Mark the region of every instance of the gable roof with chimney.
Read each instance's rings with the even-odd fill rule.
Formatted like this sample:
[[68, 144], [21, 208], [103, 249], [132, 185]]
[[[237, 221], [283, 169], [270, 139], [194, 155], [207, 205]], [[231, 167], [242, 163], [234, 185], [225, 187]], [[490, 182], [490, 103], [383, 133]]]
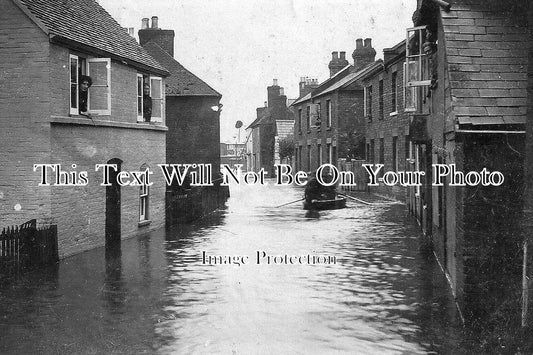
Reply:
[[142, 46], [162, 65], [170, 72], [170, 76], [166, 78], [166, 96], [210, 96], [221, 97], [222, 95], [212, 88], [206, 83], [188, 70], [157, 44], [153, 41], [149, 41]]
[[84, 50], [92, 54], [106, 56], [123, 61], [143, 69], [148, 69], [162, 75], [167, 75], [167, 70], [153, 58], [122, 27], [94, 0], [11, 0], [50, 37], [50, 41], [75, 49]]
[[457, 123], [471, 125], [491, 125], [526, 124], [526, 100], [528, 49], [527, 7], [521, 9], [520, 5], [527, 6], [527, 0], [517, 6], [499, 1], [460, 0], [452, 2], [450, 12], [440, 9], [444, 34], [444, 48], [446, 55], [453, 109]]

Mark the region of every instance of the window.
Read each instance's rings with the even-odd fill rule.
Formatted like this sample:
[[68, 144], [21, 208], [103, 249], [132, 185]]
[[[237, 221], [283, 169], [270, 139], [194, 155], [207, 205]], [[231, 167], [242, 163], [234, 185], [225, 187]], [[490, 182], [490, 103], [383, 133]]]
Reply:
[[370, 161], [373, 165], [375, 162], [375, 140], [373, 139], [371, 139], [370, 144]]
[[321, 122], [321, 103], [318, 103], [316, 107], [317, 113], [317, 120], [316, 124], [320, 130]]
[[364, 106], [365, 116], [369, 119], [367, 120], [372, 120], [372, 86], [368, 86], [367, 88], [366, 86], [364, 93], [365, 98], [364, 96], [365, 108]]
[[323, 164], [322, 155], [322, 146], [323, 145], [319, 144], [317, 146], [317, 158], [318, 166], [322, 165]]
[[423, 49], [424, 43], [426, 40], [427, 33], [426, 26], [418, 26], [420, 27], [409, 28], [407, 29], [406, 48], [406, 67], [407, 87], [418, 86], [425, 86], [431, 84], [431, 79], [429, 75], [429, 68], [428, 57]]
[[79, 112], [78, 99], [79, 92], [78, 94], [79, 86], [79, 77], [80, 75], [78, 70], [79, 66], [79, 61], [78, 57], [74, 55], [70, 55], [69, 60], [70, 58], [70, 114], [77, 115]]
[[111, 62], [110, 58], [91, 58], [87, 60], [87, 75], [92, 78], [93, 83], [89, 90], [88, 103], [88, 109], [90, 113], [105, 115], [111, 115]]
[[311, 128], [311, 123], [310, 110], [310, 106], [307, 106], [306, 109], [306, 117], [307, 131], [309, 132]]
[[398, 165], [397, 146], [397, 136], [393, 136], [392, 143], [392, 165], [393, 171], [397, 172], [398, 170]]
[[392, 112], [397, 112], [397, 72], [393, 72], [391, 78], [391, 108]]
[[413, 86], [409, 87], [407, 84], [407, 77], [406, 73], [407, 63], [404, 63], [404, 93], [403, 97], [404, 101], [404, 111], [407, 112], [414, 112], [416, 111], [417, 103], [417, 87]]
[[311, 145], [307, 145], [307, 168], [309, 172], [311, 169]]
[[332, 153], [331, 144], [327, 144], [327, 151], [328, 163], [331, 164], [332, 162]]
[[[379, 164], [384, 164], [384, 138], [380, 138], [379, 144], [380, 144], [379, 150], [380, 148], [379, 155]], [[383, 170], [385, 169], [381, 169], [380, 172], [380, 176], [383, 176]]]
[[[149, 218], [149, 186], [143, 183], [140, 187], [139, 212], [139, 219], [142, 223], [142, 221], [147, 221]], [[141, 166], [141, 171], [148, 169], [144, 164], [142, 168]], [[144, 178], [142, 180], [144, 183]]]
[[331, 127], [331, 100], [326, 100], [326, 123], [328, 128]]
[[378, 92], [379, 98], [379, 119], [383, 119], [384, 113], [384, 93], [383, 80], [379, 80]]
[[88, 110], [91, 114], [107, 115], [111, 114], [111, 62], [110, 58], [84, 58], [71, 54], [69, 55], [70, 77], [70, 108], [69, 113], [72, 115], [78, 115], [80, 110], [79, 93], [79, 79], [81, 75], [87, 75], [91, 77], [93, 85], [89, 88], [87, 100]]
[[302, 131], [302, 109], [299, 109], [298, 112], [298, 128], [300, 135]]
[[164, 99], [164, 93], [162, 85], [162, 78], [150, 76], [150, 95], [152, 99], [152, 121], [157, 122], [163, 122], [164, 107], [163, 109]]

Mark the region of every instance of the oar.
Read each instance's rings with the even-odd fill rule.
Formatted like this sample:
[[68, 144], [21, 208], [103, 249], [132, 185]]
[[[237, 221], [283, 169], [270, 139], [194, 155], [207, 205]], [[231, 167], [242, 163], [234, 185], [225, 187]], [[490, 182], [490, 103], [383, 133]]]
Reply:
[[306, 198], [303, 198], [293, 201], [277, 206], [274, 207], [277, 208], [288, 205], [294, 203], [304, 200]]
[[339, 193], [337, 194], [354, 200], [364, 204], [367, 205], [373, 205], [372, 203], [356, 198], [349, 195]]

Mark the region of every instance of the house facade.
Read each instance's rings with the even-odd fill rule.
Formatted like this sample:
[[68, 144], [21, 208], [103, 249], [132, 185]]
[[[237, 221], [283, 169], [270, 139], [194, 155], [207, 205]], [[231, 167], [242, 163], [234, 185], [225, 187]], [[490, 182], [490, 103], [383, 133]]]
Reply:
[[[123, 238], [147, 232], [165, 225], [164, 209], [165, 183], [160, 174], [150, 175], [151, 187], [118, 186], [114, 170], [110, 169], [110, 186], [102, 186], [105, 179], [102, 167], [96, 171], [96, 164], [114, 164], [121, 172], [156, 170], [154, 164], [165, 163], [165, 106], [162, 91], [167, 70], [156, 61], [102, 8], [94, 1], [62, 1], [2, 0], [0, 35], [0, 60], [2, 64], [0, 95], [2, 110], [0, 114], [0, 181], [0, 214], [5, 224], [19, 224], [35, 217], [39, 223], [57, 223], [60, 258], [106, 244], [116, 244]], [[88, 115], [80, 115], [80, 80], [84, 74], [90, 76], [93, 82], [88, 93]], [[142, 107], [144, 83], [150, 87], [154, 114], [150, 123], [144, 120]], [[61, 164], [52, 169], [37, 164]], [[43, 168], [49, 176], [43, 179]]]
[[[384, 164], [383, 171], [410, 171], [414, 167], [411, 163], [411, 148], [409, 140], [409, 118], [408, 113], [412, 111], [414, 107], [405, 107], [404, 86], [405, 40], [392, 47], [384, 50], [384, 57], [383, 64], [363, 77], [364, 95], [364, 115], [366, 123], [366, 161], [371, 164]], [[408, 192], [412, 191], [399, 184], [388, 186], [383, 183], [378, 186], [369, 186], [370, 191], [402, 201], [407, 201], [410, 207], [415, 208], [416, 191], [408, 196]]]
[[295, 165], [297, 170], [308, 171], [313, 171], [323, 164], [328, 163], [338, 166], [338, 159], [365, 159], [365, 124], [363, 111], [364, 105], [364, 93], [362, 83], [363, 75], [381, 65], [382, 61], [374, 61], [376, 53], [371, 44], [371, 39], [366, 39], [363, 45], [363, 39], [358, 39], [356, 48], [353, 53], [354, 65], [349, 65], [345, 57], [345, 52], [333, 52], [331, 61], [328, 66], [330, 70], [330, 78], [325, 81], [309, 87], [309, 82], [304, 78], [300, 83], [300, 96], [291, 106], [295, 114], [295, 125], [294, 130], [295, 142]]
[[497, 186], [491, 186], [450, 172], [442, 180], [443, 184], [426, 181], [421, 189], [421, 217], [423, 226], [439, 262], [447, 276], [458, 305], [466, 321], [473, 324], [487, 319], [512, 325], [520, 319], [522, 284], [522, 238], [519, 231], [523, 194], [523, 169], [527, 95], [528, 34], [526, 1], [498, 2], [455, 1], [450, 4], [419, 0], [414, 16], [414, 27], [407, 30], [406, 48], [407, 88], [412, 91], [411, 98], [416, 109], [410, 119], [410, 138], [414, 145], [416, 165], [431, 174], [431, 164], [446, 164], [465, 174], [486, 170], [490, 172], [499, 171], [504, 175], [504, 182]]
[[280, 157], [276, 155], [276, 138], [286, 133], [284, 129], [280, 132], [277, 126], [290, 124], [290, 121], [294, 121], [293, 113], [287, 106], [287, 97], [285, 96], [283, 88], [278, 85], [277, 79], [273, 79], [273, 85], [267, 87], [267, 96], [268, 100], [263, 107], [256, 108], [257, 118], [246, 128], [247, 140], [247, 159], [248, 170], [257, 172], [263, 169], [267, 172], [269, 177], [274, 177], [274, 165]]
[[[158, 18], [154, 15], [151, 19], [151, 27], [148, 18], [142, 20], [143, 25], [139, 33], [139, 41], [145, 50], [171, 73], [167, 78], [164, 93], [166, 100], [166, 124], [168, 128], [166, 140], [166, 161], [170, 164], [187, 164], [210, 167], [210, 180], [214, 186], [197, 186], [186, 192], [177, 184], [172, 184], [167, 190], [167, 224], [172, 224], [192, 221], [212, 212], [224, 203], [228, 195], [228, 188], [221, 186], [220, 167], [221, 162], [220, 147], [220, 128], [221, 94], [191, 72], [174, 58], [174, 31], [159, 28]], [[202, 171], [209, 173], [205, 168], [195, 168]], [[191, 167], [189, 171], [196, 169]]]

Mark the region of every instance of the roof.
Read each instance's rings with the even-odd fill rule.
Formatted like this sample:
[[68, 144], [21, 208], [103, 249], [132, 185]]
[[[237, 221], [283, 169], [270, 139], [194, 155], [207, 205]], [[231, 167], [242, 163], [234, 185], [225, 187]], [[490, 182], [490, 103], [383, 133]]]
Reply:
[[[268, 107], [266, 110], [262, 111], [259, 115], [246, 129], [255, 127], [262, 124], [267, 124], [275, 122], [287, 122], [291, 122], [292, 126], [294, 124], [294, 120], [289, 120], [277, 119], [273, 116], [275, 116], [274, 111], [272, 108]], [[293, 117], [293, 111], [286, 107], [286, 111], [287, 117]]]
[[167, 68], [171, 75], [166, 78], [166, 96], [214, 96], [219, 97], [223, 96], [188, 70], [157, 44], [149, 40], [143, 47], [160, 63], [166, 68]]
[[293, 134], [294, 124], [295, 122], [292, 120], [277, 120], [276, 123], [276, 133], [279, 138], [284, 138], [289, 136]]
[[[332, 80], [335, 76], [329, 78], [324, 82], [317, 88], [311, 92], [292, 103], [292, 106], [294, 106], [310, 100], [313, 98], [338, 90], [346, 88], [372, 71], [377, 68], [381, 68], [383, 61], [380, 59], [372, 63], [367, 65], [360, 70], [355, 72], [350, 73], [341, 78], [337, 80]], [[344, 67], [343, 71], [347, 69]]]
[[30, 18], [50, 36], [52, 41], [74, 46], [80, 46], [102, 52], [106, 55], [116, 56], [120, 59], [129, 61], [142, 67], [146, 66], [159, 72], [166, 74], [166, 70], [139, 45], [136, 40], [132, 37], [94, 0], [13, 0], [25, 13], [29, 13]]
[[500, 124], [526, 124], [526, 111], [528, 47], [527, 11], [513, 10], [511, 5], [492, 1], [475, 4], [465, 0], [453, 2], [449, 12], [441, 11], [444, 34], [452, 101], [458, 123], [477, 125]]
[[364, 67], [360, 70], [356, 72], [350, 74], [330, 86], [319, 92], [312, 92], [312, 96], [316, 97], [332, 92], [336, 90], [345, 88], [347, 87], [371, 71], [376, 68], [380, 68], [383, 62], [380, 58], [378, 60]]

